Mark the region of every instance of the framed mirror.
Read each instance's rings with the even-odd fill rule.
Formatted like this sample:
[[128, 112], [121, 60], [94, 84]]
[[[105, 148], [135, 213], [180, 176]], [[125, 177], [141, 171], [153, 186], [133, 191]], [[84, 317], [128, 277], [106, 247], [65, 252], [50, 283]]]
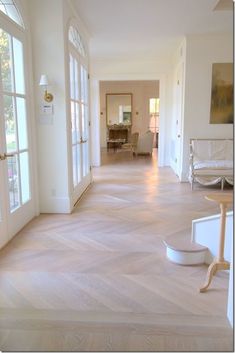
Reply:
[[132, 123], [132, 93], [115, 93], [113, 94], [109, 93], [107, 94], [106, 95], [106, 118], [107, 126], [118, 125], [125, 125], [130, 126]]

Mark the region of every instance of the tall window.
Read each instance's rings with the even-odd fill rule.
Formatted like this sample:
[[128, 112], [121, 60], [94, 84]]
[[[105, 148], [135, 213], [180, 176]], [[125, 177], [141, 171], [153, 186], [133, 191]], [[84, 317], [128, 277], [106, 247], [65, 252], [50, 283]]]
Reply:
[[5, 14], [15, 22], [22, 27], [24, 27], [23, 21], [19, 12], [13, 0], [0, 0], [0, 11], [1, 11]]
[[0, 28], [0, 52], [1, 72], [0, 89], [3, 108], [5, 128], [6, 152], [9, 156], [7, 160], [8, 170], [8, 180], [10, 204], [11, 212], [19, 207], [30, 199], [29, 174], [29, 160], [27, 124], [26, 103], [25, 81], [24, 74], [24, 64], [23, 45], [21, 41]]
[[70, 26], [69, 31], [69, 40], [73, 45], [81, 56], [86, 57], [86, 53], [85, 48], [80, 35], [77, 30], [77, 29], [72, 26]]
[[88, 113], [88, 75], [86, 59], [87, 55], [81, 37], [76, 29], [71, 25], [69, 31], [70, 52], [69, 56], [70, 66], [70, 98], [71, 126], [72, 154], [73, 176], [73, 186], [76, 187], [89, 172], [89, 146], [88, 142], [89, 136]]
[[79, 87], [78, 67], [78, 63], [75, 57], [70, 53], [70, 103], [71, 125], [72, 143], [73, 177], [73, 182], [74, 188], [81, 180], [80, 165], [81, 153], [80, 148], [81, 134], [79, 118], [80, 112], [80, 96], [79, 92], [80, 86]]

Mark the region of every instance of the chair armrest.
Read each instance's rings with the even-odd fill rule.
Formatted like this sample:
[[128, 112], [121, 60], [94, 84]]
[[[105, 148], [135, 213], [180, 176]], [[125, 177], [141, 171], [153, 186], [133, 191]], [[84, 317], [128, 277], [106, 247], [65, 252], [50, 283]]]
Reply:
[[193, 150], [192, 142], [191, 141], [189, 146], [190, 148], [190, 153], [189, 162], [192, 169], [193, 170], [194, 155]]
[[189, 163], [189, 168], [191, 171], [192, 174], [194, 171], [194, 158], [193, 154], [190, 154]]

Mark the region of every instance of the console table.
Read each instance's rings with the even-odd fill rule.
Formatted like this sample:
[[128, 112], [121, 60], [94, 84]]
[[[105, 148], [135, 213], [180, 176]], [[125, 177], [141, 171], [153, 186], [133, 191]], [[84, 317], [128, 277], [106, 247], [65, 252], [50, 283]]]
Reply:
[[126, 140], [124, 139], [108, 139], [107, 142], [107, 150], [109, 151], [110, 148], [113, 148], [115, 152], [116, 149], [122, 147], [120, 146], [126, 142]]
[[125, 141], [123, 141], [128, 143], [131, 130], [131, 126], [129, 125], [116, 124], [114, 125], [107, 126], [107, 141], [110, 140], [125, 139]]

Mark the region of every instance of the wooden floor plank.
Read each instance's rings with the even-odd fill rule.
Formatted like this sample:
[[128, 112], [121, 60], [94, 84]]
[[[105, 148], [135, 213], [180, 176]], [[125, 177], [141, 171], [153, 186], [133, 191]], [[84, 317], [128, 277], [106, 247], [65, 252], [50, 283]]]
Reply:
[[[193, 219], [219, 213], [218, 207], [205, 199], [205, 195], [215, 187], [204, 187], [195, 185], [193, 193], [188, 183], [180, 183], [170, 168], [158, 168], [156, 152], [152, 158], [141, 156], [134, 158], [125, 152], [103, 153], [103, 167], [94, 169], [94, 182], [71, 215], [41, 215], [28, 224], [0, 253], [0, 350], [5, 351], [189, 351], [233, 351], [233, 333], [226, 316], [228, 287], [228, 273], [220, 272], [216, 275], [209, 291], [203, 294], [198, 291], [205, 278], [208, 266], [181, 266], [170, 263], [166, 258], [163, 240], [166, 235], [176, 235], [180, 233], [191, 232], [191, 223]], [[231, 187], [226, 190], [231, 193]]]

